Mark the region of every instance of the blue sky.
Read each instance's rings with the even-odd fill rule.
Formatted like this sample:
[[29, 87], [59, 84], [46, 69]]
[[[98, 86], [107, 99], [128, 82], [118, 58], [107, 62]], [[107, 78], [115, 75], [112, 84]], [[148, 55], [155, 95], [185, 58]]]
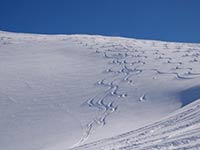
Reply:
[[0, 0], [0, 30], [13, 31], [18, 32], [39, 33], [54, 34], [59, 33], [72, 34], [76, 33], [85, 34], [96, 34], [129, 37], [147, 39], [154, 39], [170, 41], [200, 42], [200, 0]]

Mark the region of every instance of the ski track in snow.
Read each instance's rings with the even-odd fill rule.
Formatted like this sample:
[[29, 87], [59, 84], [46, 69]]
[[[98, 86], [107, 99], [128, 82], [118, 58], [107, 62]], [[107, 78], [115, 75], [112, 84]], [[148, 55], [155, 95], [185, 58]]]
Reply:
[[[110, 96], [116, 96], [120, 98], [126, 97], [127, 95], [126, 91], [123, 93], [118, 94], [117, 92], [120, 87], [120, 82], [125, 81], [128, 85], [134, 81], [131, 78], [134, 76], [138, 76], [144, 72], [153, 71], [157, 73], [156, 77], [164, 75], [170, 75], [178, 80], [182, 80], [195, 79], [200, 78], [200, 72], [192, 72], [193, 67], [184, 67], [185, 62], [177, 61], [177, 56], [172, 57], [174, 56], [170, 53], [181, 55], [182, 58], [189, 58], [189, 61], [186, 63], [191, 63], [195, 62], [199, 64], [200, 62], [199, 58], [200, 54], [200, 50], [198, 49], [192, 54], [190, 54], [192, 50], [182, 52], [180, 51], [181, 47], [176, 48], [177, 50], [171, 51], [167, 43], [163, 45], [166, 51], [156, 50], [155, 49], [151, 50], [141, 50], [142, 48], [131, 47], [132, 42], [123, 43], [123, 44], [116, 42], [110, 42], [106, 43], [106, 41], [103, 46], [98, 46], [98, 38], [95, 42], [95, 38], [87, 39], [78, 44], [80, 44], [90, 49], [96, 50], [96, 54], [108, 61], [107, 69], [103, 72], [105, 73], [105, 78], [97, 82], [97, 84], [109, 89], [102, 94], [96, 96], [87, 101], [89, 107], [93, 107], [99, 109], [103, 109], [102, 114], [93, 120], [87, 125], [87, 129], [86, 134], [76, 146], [83, 144], [91, 134], [92, 130], [95, 130], [96, 126], [104, 126], [106, 123], [106, 117], [110, 115], [115, 112], [117, 107], [109, 107], [111, 103], [113, 106], [115, 102], [108, 102]], [[154, 68], [154, 65], [153, 65], [147, 69], [145, 67], [146, 64], [150, 65], [152, 60], [154, 64], [156, 60], [159, 63], [164, 64], [167, 69], [169, 65], [169, 69], [165, 71], [161, 70], [162, 68]], [[144, 93], [139, 99], [140, 102], [144, 102], [147, 100], [147, 96]], [[111, 74], [116, 77], [119, 77], [116, 79], [110, 80], [111, 77], [106, 77], [106, 74]], [[110, 82], [104, 83], [107, 78]], [[89, 41], [92, 39], [93, 43]], [[156, 79], [155, 77], [152, 78]]]
[[200, 99], [198, 101], [185, 107], [174, 113], [162, 120], [152, 124], [130, 132], [111, 138], [105, 139], [78, 147], [72, 150], [134, 150], [159, 150], [163, 149], [163, 150], [167, 149], [180, 150], [184, 149], [189, 150], [198, 150], [200, 147], [199, 143], [200, 141], [200, 134], [199, 130], [200, 120], [199, 116], [200, 114]]

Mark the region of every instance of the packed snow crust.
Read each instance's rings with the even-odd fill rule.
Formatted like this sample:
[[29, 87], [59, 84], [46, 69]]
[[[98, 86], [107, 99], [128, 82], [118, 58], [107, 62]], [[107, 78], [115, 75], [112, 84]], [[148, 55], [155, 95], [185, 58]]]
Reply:
[[160, 41], [129, 39], [129, 38], [81, 35], [44, 35], [12, 33], [0, 31], [0, 149], [5, 150], [93, 150], [155, 150], [159, 149], [166, 150], [170, 149], [177, 150], [196, 150], [200, 149], [200, 108], [200, 57], [200, 44], [165, 42]]

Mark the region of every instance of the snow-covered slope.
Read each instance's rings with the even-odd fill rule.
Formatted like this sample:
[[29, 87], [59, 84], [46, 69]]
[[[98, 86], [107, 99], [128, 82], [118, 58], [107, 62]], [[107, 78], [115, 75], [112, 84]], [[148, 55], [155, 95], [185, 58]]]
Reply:
[[166, 118], [162, 120], [152, 124], [130, 132], [111, 138], [102, 140], [81, 146], [72, 150], [173, 150], [200, 150], [200, 116], [199, 118], [200, 112], [200, 100], [197, 101], [193, 103], [174, 113]]
[[44, 35], [22, 34], [4, 32], [0, 32], [0, 147], [4, 150], [55, 150], [78, 149], [174, 149], [183, 149], [183, 147], [190, 149], [195, 149], [195, 143], [198, 147], [199, 122], [198, 112], [200, 93], [200, 44], [178, 43], [130, 39], [117, 37], [112, 37], [81, 35]]

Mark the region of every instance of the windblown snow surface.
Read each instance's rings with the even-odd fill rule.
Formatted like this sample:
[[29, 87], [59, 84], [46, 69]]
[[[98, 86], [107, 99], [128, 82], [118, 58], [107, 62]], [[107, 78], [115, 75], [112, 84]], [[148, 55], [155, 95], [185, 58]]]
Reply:
[[172, 150], [200, 150], [200, 99], [200, 66], [200, 44], [179, 43], [130, 39], [126, 38], [83, 35], [41, 35], [0, 32], [0, 149], [3, 150]]

